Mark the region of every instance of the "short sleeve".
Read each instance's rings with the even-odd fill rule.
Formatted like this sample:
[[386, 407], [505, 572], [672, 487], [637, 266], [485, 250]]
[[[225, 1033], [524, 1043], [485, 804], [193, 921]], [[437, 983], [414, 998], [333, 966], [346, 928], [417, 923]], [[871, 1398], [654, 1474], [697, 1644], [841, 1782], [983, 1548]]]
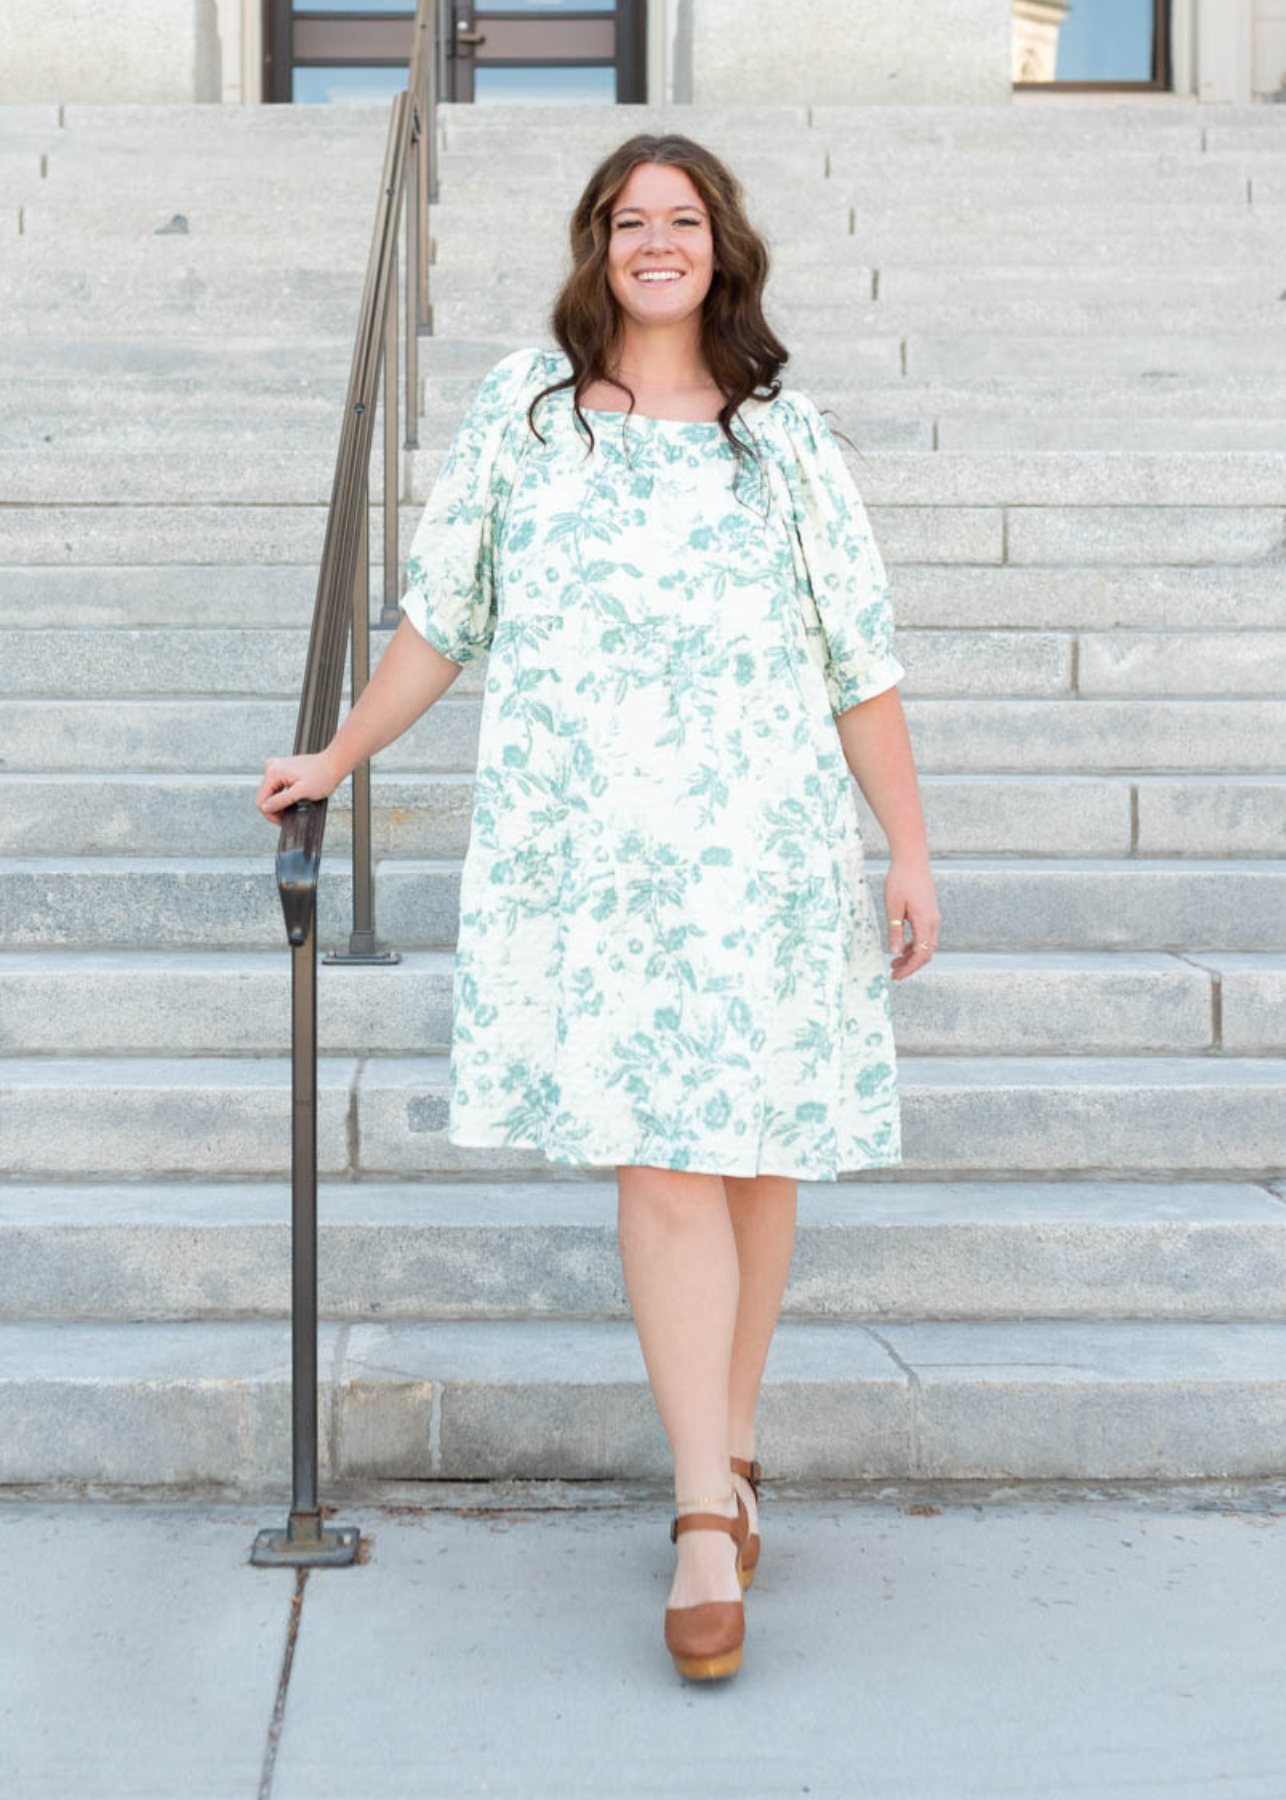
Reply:
[[886, 569], [873, 535], [866, 508], [835, 438], [816, 406], [804, 395], [792, 389], [784, 419], [790, 446], [787, 471], [792, 493], [795, 527], [821, 635], [824, 678], [833, 714], [837, 714], [896, 685], [906, 672], [895, 653], [895, 624]]
[[398, 605], [417, 631], [445, 657], [462, 664], [482, 655], [491, 645], [497, 617], [496, 553], [498, 529], [511, 481], [510, 458], [504, 454], [517, 426], [525, 427], [525, 411], [533, 394], [545, 385], [543, 352], [527, 348], [507, 354], [486, 373], [456, 432], [415, 531], [407, 565], [407, 587]]

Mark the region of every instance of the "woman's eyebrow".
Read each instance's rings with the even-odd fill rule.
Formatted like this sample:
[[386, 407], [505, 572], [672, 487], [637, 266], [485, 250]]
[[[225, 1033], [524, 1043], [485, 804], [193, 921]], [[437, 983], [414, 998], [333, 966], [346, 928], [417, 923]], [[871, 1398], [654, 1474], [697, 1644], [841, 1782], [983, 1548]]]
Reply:
[[[657, 209], [672, 211], [690, 211], [705, 216], [703, 207], [693, 203], [684, 203], [665, 209]], [[615, 218], [624, 212], [636, 212], [643, 213], [646, 209], [639, 206], [627, 206], [616, 209], [610, 216]]]

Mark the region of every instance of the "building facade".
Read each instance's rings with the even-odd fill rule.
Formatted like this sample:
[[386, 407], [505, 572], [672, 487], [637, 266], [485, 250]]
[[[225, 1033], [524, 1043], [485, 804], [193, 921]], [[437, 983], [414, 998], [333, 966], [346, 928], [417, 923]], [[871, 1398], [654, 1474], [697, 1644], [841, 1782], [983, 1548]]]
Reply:
[[[1286, 100], [1286, 0], [1014, 0], [919, 0], [914, 8], [857, 0], [579, 0], [575, 7], [552, 0], [444, 0], [444, 29], [454, 49], [444, 68], [444, 97], [481, 102], [571, 100], [665, 103], [996, 103], [1017, 90], [1153, 92], [1239, 105]], [[407, 5], [389, 0], [114, 0], [109, 7], [86, 0], [0, 0], [0, 101], [202, 102], [241, 104], [376, 99], [403, 85]]]

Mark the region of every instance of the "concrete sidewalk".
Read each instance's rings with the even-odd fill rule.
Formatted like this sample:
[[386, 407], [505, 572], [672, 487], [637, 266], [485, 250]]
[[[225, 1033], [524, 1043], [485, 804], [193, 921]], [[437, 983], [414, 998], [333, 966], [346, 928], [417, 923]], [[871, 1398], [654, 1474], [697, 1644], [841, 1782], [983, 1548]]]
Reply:
[[289, 1496], [237, 1503], [210, 1497], [56, 1497], [8, 1489], [0, 1513], [0, 1794], [14, 1800], [405, 1800], [483, 1795], [529, 1800], [647, 1796], [806, 1796], [816, 1800], [963, 1800], [976, 1796], [1126, 1797], [1144, 1790], [1180, 1800], [1282, 1800], [1286, 1776], [1286, 1481], [1172, 1486], [771, 1484], [764, 1489], [762, 1570], [748, 1596], [745, 1663], [726, 1683], [690, 1684], [677, 1677], [660, 1635], [675, 1553], [668, 1537], [669, 1490], [655, 1484], [422, 1484], [364, 1492], [361, 1505], [327, 1494], [336, 1523], [361, 1526], [359, 1565], [300, 1573], [249, 1566], [255, 1532], [284, 1525]]

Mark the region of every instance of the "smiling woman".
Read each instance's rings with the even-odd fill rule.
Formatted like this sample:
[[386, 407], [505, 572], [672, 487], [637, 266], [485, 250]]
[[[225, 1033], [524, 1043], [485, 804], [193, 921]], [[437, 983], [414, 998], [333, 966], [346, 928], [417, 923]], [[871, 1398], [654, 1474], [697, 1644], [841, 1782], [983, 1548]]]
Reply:
[[[901, 1162], [897, 1066], [879, 925], [868, 888], [845, 741], [870, 745], [864, 787], [891, 844], [885, 894], [891, 932], [912, 919], [915, 950], [895, 942], [899, 980], [929, 960], [938, 923], [902, 714], [887, 579], [860, 495], [816, 406], [778, 378], [788, 354], [761, 311], [769, 257], [724, 163], [683, 135], [631, 138], [593, 171], [571, 218], [572, 269], [551, 310], [560, 351], [525, 346], [491, 369], [455, 442], [413, 542], [403, 609], [411, 626], [446, 658], [466, 662], [489, 650], [472, 829], [461, 882], [447, 1136], [459, 1146], [539, 1148], [549, 1162], [617, 1168], [619, 1243], [629, 1303], [675, 1460], [677, 1565], [665, 1615], [665, 1641], [682, 1675], [715, 1678], [739, 1666], [745, 1629], [740, 1598], [759, 1557], [753, 1410], [793, 1248], [797, 1181]], [[870, 724], [842, 739], [835, 721], [871, 707]], [[897, 812], [880, 789], [897, 782]]]
[[490, 368], [457, 432], [412, 540], [402, 624], [335, 739], [332, 773], [342, 780], [416, 681], [435, 696], [460, 666], [486, 655], [470, 837], [460, 879], [449, 1068], [448, 1142], [498, 1153], [534, 1148], [551, 1164], [616, 1170], [622, 1272], [653, 1392], [674, 1453], [676, 1566], [663, 1637], [680, 1673], [702, 1679], [730, 1674], [742, 1661], [743, 1607], [759, 1556], [754, 1409], [793, 1251], [797, 1184], [902, 1161], [897, 1065], [880, 927], [869, 890], [851, 776], [857, 774], [890, 846], [885, 902], [899, 980], [932, 956], [938, 920], [899, 684], [888, 580], [861, 497], [816, 405], [779, 379], [788, 354], [761, 309], [769, 258], [726, 165], [687, 136], [648, 134], [629, 139], [595, 168], [571, 216], [572, 270], [552, 304], [558, 349], [526, 344]]

